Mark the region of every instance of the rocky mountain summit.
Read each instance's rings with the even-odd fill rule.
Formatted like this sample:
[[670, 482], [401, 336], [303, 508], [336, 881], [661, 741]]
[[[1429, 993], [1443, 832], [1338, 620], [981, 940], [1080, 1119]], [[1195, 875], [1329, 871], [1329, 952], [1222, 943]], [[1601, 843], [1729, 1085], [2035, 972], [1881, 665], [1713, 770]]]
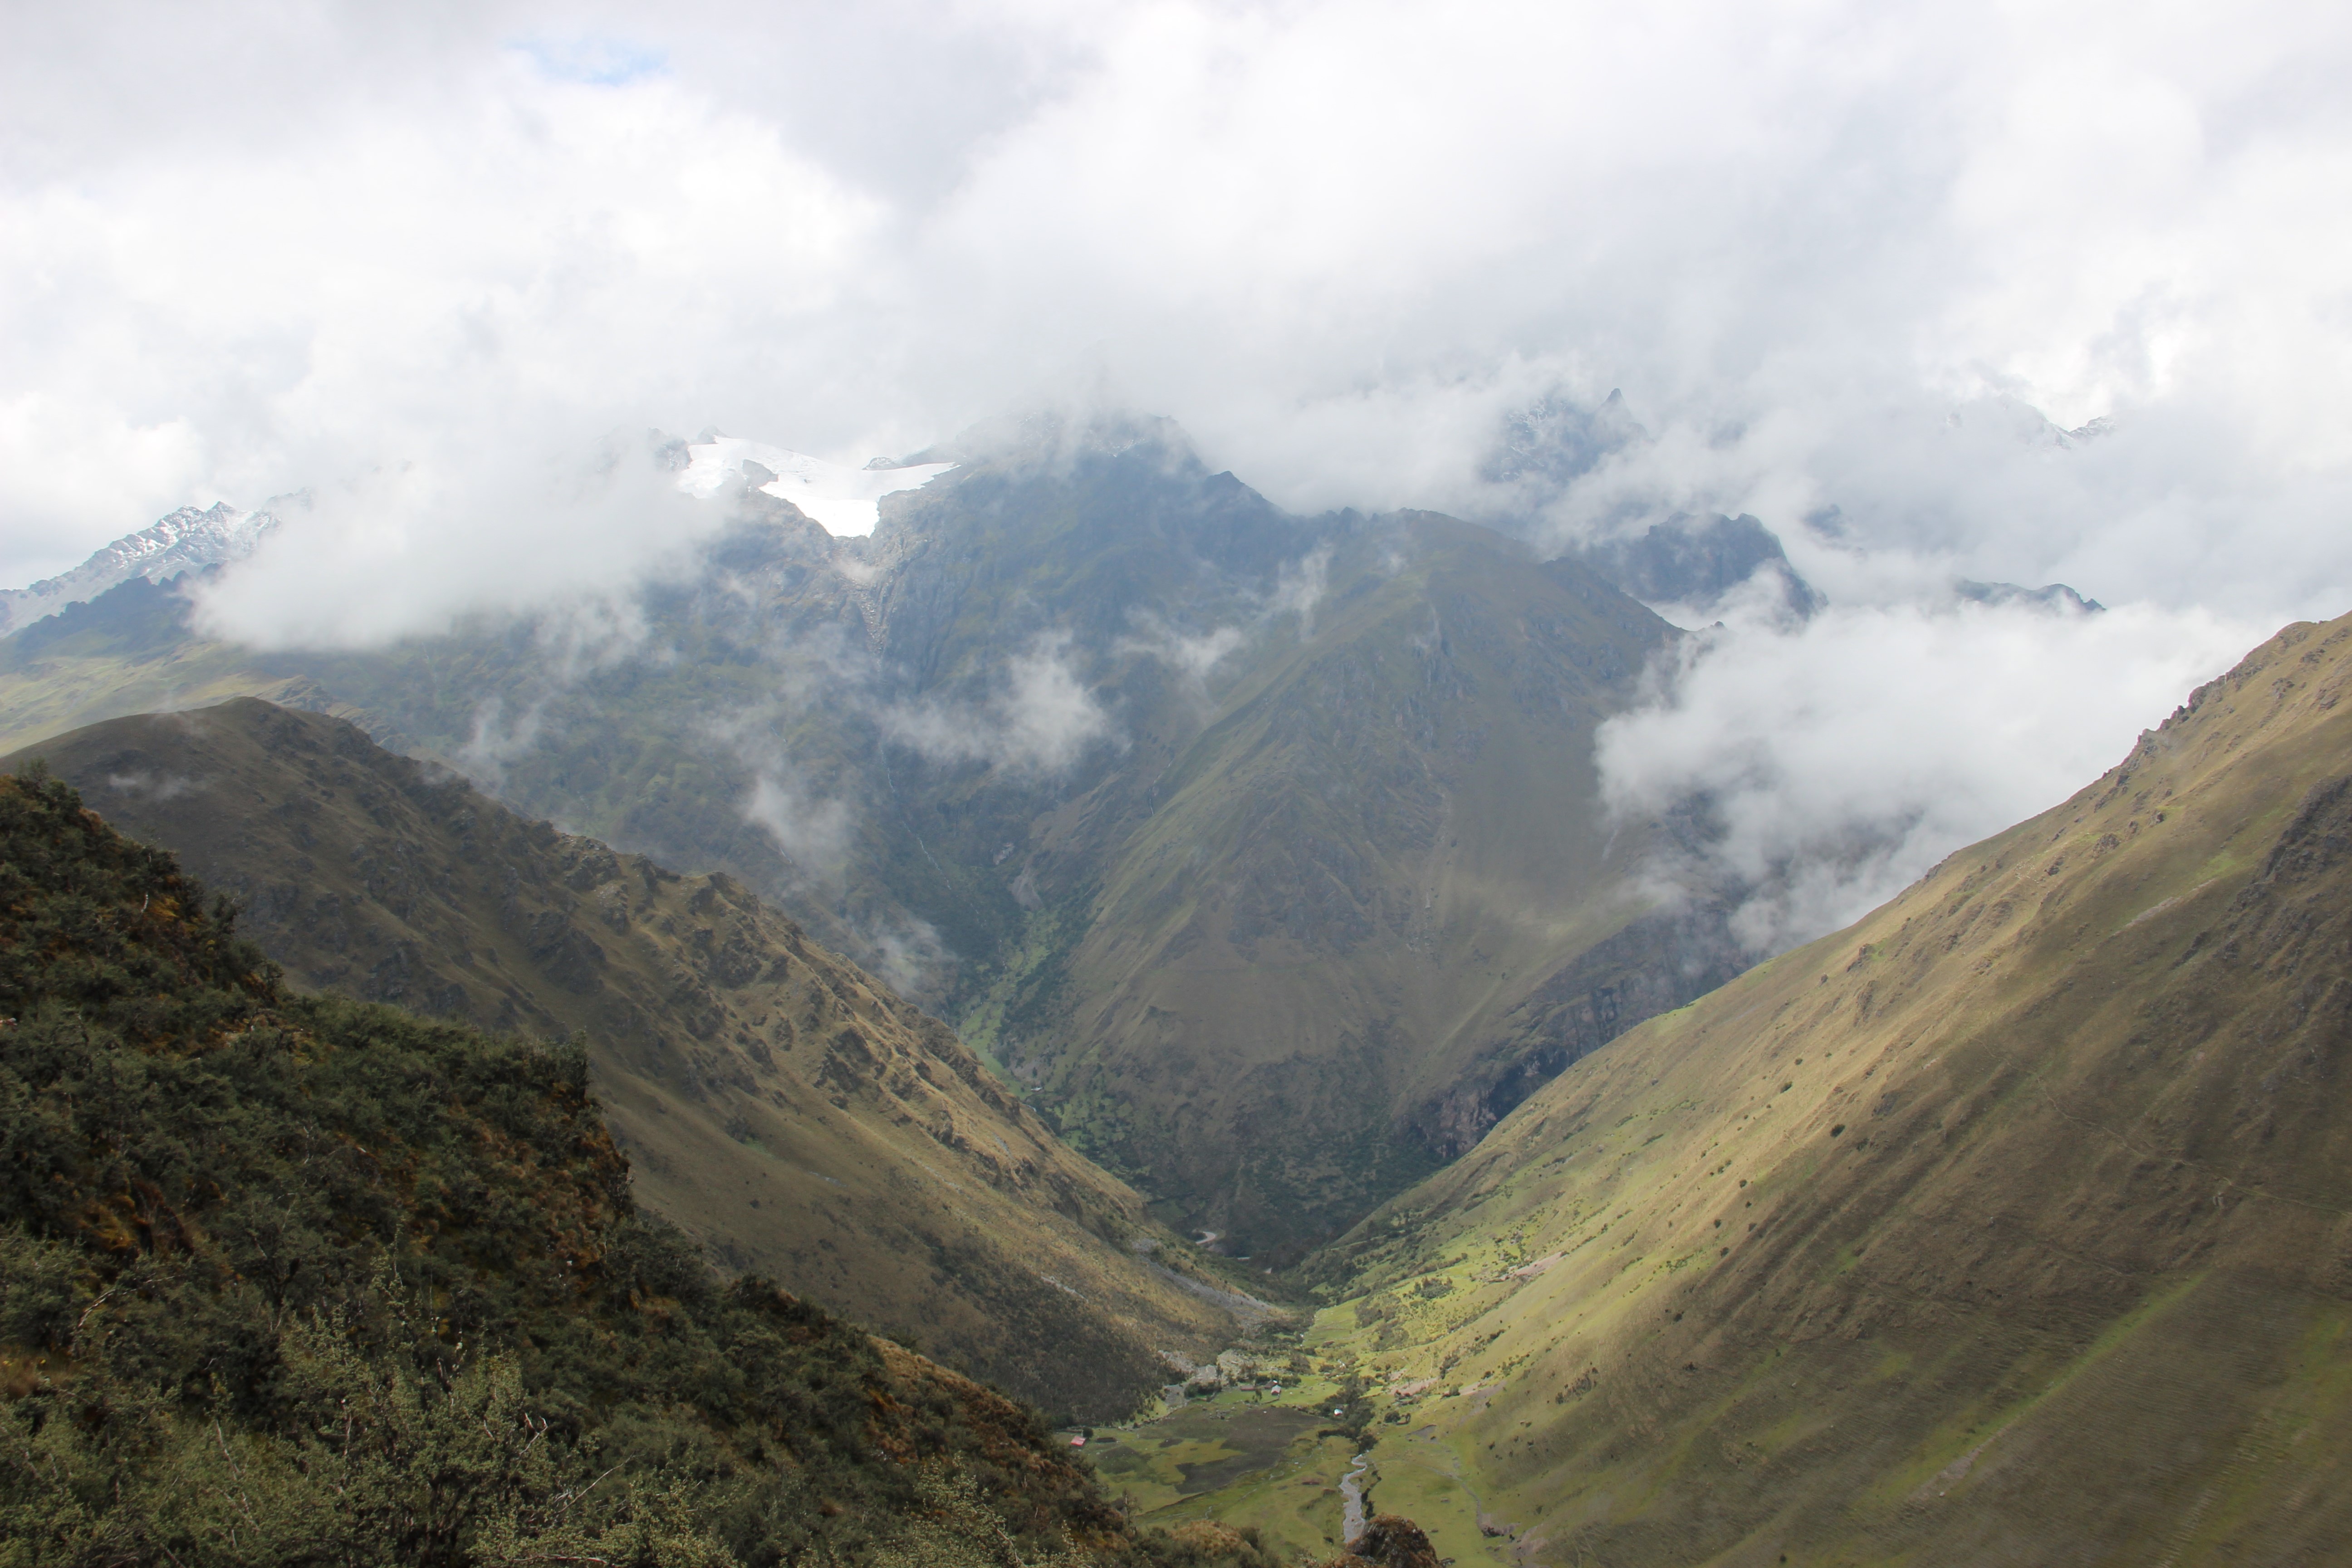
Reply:
[[1800, 624], [1826, 607], [1827, 598], [1800, 575], [1790, 563], [1781, 541], [1757, 518], [1744, 513], [1738, 517], [1676, 517], [1649, 525], [1643, 534], [1595, 542], [1576, 552], [1577, 557], [1622, 590], [1646, 604], [1680, 606], [1703, 615], [1718, 610], [1744, 589], [1756, 595], [1773, 619]]
[[[6, 636], [76, 604], [86, 603], [134, 578], [159, 584], [187, 573], [242, 559], [251, 554], [281, 522], [273, 510], [239, 510], [219, 501], [207, 510], [186, 506], [103, 548], [73, 570], [20, 589], [0, 589], [0, 637]], [[282, 500], [270, 506], [283, 509]]]

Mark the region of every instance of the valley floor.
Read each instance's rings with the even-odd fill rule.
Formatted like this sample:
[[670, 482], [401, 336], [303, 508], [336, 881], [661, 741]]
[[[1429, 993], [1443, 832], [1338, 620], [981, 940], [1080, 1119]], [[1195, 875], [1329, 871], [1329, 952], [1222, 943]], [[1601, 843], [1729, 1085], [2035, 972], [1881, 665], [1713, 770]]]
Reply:
[[[1340, 1552], [1345, 1500], [1339, 1486], [1359, 1455], [1365, 1456], [1365, 1512], [1404, 1514], [1424, 1529], [1443, 1561], [1458, 1568], [1517, 1568], [1519, 1562], [1506, 1527], [1482, 1510], [1485, 1486], [1454, 1429], [1458, 1417], [1483, 1402], [1477, 1394], [1424, 1399], [1384, 1391], [1367, 1395], [1373, 1423], [1360, 1443], [1332, 1424], [1340, 1388], [1329, 1375], [1316, 1375], [1277, 1395], [1230, 1390], [1130, 1426], [1098, 1429], [1086, 1451], [1106, 1491], [1132, 1504], [1139, 1522], [1167, 1527], [1199, 1519], [1257, 1531], [1267, 1552], [1287, 1561], [1328, 1559]], [[1341, 1333], [1340, 1311], [1320, 1313], [1309, 1347], [1329, 1344]]]

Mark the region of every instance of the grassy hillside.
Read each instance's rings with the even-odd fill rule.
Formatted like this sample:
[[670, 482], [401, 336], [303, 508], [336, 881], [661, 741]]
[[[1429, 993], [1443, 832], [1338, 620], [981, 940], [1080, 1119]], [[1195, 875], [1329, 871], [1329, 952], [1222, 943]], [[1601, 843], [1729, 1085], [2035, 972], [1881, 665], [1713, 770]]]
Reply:
[[1004, 1090], [954, 1036], [722, 875], [688, 878], [518, 816], [456, 778], [380, 749], [347, 723], [247, 699], [184, 714], [117, 720], [51, 740], [40, 753], [122, 831], [167, 848], [244, 907], [245, 930], [301, 985], [503, 1031], [580, 1041], [614, 1134], [631, 1157], [637, 1197], [734, 1268], [758, 1271], [1055, 1411], [1093, 1419], [1125, 1414], [1169, 1376], [1159, 1350], [1209, 1356], [1238, 1337], [1256, 1314], [1150, 1218], [1133, 1192], [1076, 1155]]
[[[1252, 664], [1221, 694], [1212, 721], [1157, 774], [1153, 809], [1108, 853], [1089, 919], [1066, 963], [1064, 1016], [1002, 1054], [1034, 1072], [1071, 1136], [1148, 1177], [1173, 1209], [1287, 1262], [1395, 1189], [1471, 1145], [1531, 1084], [1524, 1062], [1552, 1071], [1606, 1039], [1598, 993], [1632, 1017], [1680, 1003], [1732, 972], [1727, 954], [1695, 974], [1658, 958], [1672, 922], [1651, 920], [1627, 884], [1642, 839], [1603, 833], [1592, 731], [1622, 705], [1663, 626], [1580, 569], [1538, 570], [1489, 531], [1434, 517], [1407, 517], [1367, 532], [1334, 553], [1311, 635]], [[1615, 937], [1614, 963], [1574, 964]]]
[[633, 1212], [626, 1164], [599, 1120], [582, 1052], [421, 1022], [386, 1006], [295, 996], [168, 856], [116, 835], [62, 784], [37, 775], [0, 779], [0, 1563], [602, 1563], [632, 1564], [1144, 1563], [1265, 1562], [1231, 1532], [1139, 1536], [1029, 1410], [751, 1278], [722, 1287], [678, 1233]]
[[1466, 1159], [1371, 1215], [1318, 1263], [1338, 1305], [1318, 1321], [1318, 1347], [1384, 1387], [1381, 1502], [1411, 1509], [1419, 1478], [1446, 1478], [1526, 1563], [2301, 1563], [2336, 1560], [2352, 1525], [2352, 619], [2283, 631], [2064, 805], [1951, 858], [1872, 917], [1643, 1026], [1543, 1087]]

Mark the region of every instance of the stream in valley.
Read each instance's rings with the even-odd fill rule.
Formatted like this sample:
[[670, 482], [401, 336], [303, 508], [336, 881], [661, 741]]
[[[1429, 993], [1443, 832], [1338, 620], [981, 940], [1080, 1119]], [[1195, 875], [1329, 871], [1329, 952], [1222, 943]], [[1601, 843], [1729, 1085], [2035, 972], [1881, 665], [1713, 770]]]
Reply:
[[1343, 1549], [1362, 1534], [1367, 1522], [1362, 1478], [1369, 1463], [1370, 1454], [1366, 1451], [1355, 1455], [1352, 1468], [1339, 1481], [1339, 1489], [1344, 1498], [1342, 1543]]

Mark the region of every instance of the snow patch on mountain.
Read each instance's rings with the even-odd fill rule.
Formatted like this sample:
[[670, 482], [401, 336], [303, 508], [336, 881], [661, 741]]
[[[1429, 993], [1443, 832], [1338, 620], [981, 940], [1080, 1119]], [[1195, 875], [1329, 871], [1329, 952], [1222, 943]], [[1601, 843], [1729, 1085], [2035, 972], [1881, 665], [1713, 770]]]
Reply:
[[700, 499], [711, 496], [752, 464], [775, 477], [758, 487], [764, 493], [790, 502], [835, 536], [870, 535], [878, 522], [878, 501], [883, 495], [923, 486], [957, 465], [929, 464], [900, 468], [853, 468], [788, 449], [746, 439], [721, 436], [687, 447], [690, 460], [677, 481], [680, 489]]
[[100, 550], [73, 570], [20, 589], [0, 590], [0, 637], [7, 636], [77, 603], [89, 601], [137, 576], [159, 584], [185, 573], [247, 557], [279, 525], [279, 519], [267, 510], [239, 510], [221, 501], [206, 510], [186, 506]]

